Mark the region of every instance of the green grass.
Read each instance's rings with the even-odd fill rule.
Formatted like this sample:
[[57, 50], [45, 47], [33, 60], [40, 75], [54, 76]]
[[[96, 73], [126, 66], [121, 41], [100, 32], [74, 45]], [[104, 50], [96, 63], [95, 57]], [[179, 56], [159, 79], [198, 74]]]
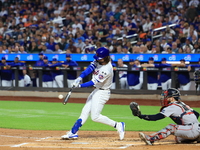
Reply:
[[[24, 129], [31, 130], [69, 130], [78, 118], [84, 105], [85, 104], [79, 104], [69, 103], [63, 106], [61, 103], [39, 102], [32, 102], [10, 101], [0, 101], [0, 128]], [[131, 111], [128, 105], [110, 105], [106, 104], [103, 109], [102, 114], [116, 121], [122, 121], [126, 123], [126, 131], [156, 131], [164, 127], [170, 123], [174, 123], [171, 119], [167, 118], [156, 122], [152, 121], [148, 121], [142, 120], [137, 117], [132, 116]], [[85, 124], [81, 128], [81, 130], [100, 130], [98, 131], [109, 130], [109, 131], [116, 130], [111, 127], [103, 124], [94, 122], [89, 118]], [[160, 106], [140, 106], [143, 114], [153, 114], [158, 113]], [[200, 108], [193, 108], [199, 112], [200, 112]]]

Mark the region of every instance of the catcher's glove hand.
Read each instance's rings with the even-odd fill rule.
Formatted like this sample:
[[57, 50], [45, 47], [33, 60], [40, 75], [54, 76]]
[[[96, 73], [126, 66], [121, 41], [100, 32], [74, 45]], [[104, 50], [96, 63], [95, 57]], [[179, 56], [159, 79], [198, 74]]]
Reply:
[[132, 114], [135, 116], [139, 116], [137, 117], [141, 116], [141, 113], [140, 108], [138, 104], [139, 103], [133, 102], [130, 103], [130, 108], [132, 112]]

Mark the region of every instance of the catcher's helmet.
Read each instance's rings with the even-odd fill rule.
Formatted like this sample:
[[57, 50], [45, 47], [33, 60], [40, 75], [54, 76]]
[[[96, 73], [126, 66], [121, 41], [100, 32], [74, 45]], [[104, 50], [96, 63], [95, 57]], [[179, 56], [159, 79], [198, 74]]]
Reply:
[[169, 89], [163, 92], [164, 99], [165, 98], [174, 97], [175, 100], [179, 100], [180, 98], [180, 93], [177, 89], [173, 88], [169, 88]]
[[193, 74], [195, 83], [198, 84], [200, 84], [200, 70], [196, 70]]
[[108, 49], [104, 47], [101, 47], [97, 49], [96, 52], [96, 53], [93, 57], [94, 59], [99, 60], [104, 58], [108, 56], [109, 56], [109, 50]]

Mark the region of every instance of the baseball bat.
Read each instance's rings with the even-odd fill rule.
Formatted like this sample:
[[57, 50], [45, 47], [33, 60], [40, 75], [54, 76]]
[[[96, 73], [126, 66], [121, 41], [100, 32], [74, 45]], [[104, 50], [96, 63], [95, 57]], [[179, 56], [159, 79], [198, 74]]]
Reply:
[[65, 97], [63, 101], [63, 105], [65, 105], [68, 101], [70, 97], [71, 93], [74, 88], [74, 86], [73, 86]]

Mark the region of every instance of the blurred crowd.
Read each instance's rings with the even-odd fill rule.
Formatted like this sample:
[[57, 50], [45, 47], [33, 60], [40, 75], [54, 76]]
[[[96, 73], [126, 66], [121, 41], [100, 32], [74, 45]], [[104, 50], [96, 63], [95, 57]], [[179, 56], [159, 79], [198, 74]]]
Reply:
[[[111, 53], [200, 53], [200, 5], [199, 0], [0, 0], [0, 53], [75, 53], [94, 53], [94, 50], [99, 47], [104, 46], [108, 47]], [[162, 30], [155, 30], [159, 28], [164, 27]], [[127, 38], [131, 36], [137, 34], [131, 38]]]

